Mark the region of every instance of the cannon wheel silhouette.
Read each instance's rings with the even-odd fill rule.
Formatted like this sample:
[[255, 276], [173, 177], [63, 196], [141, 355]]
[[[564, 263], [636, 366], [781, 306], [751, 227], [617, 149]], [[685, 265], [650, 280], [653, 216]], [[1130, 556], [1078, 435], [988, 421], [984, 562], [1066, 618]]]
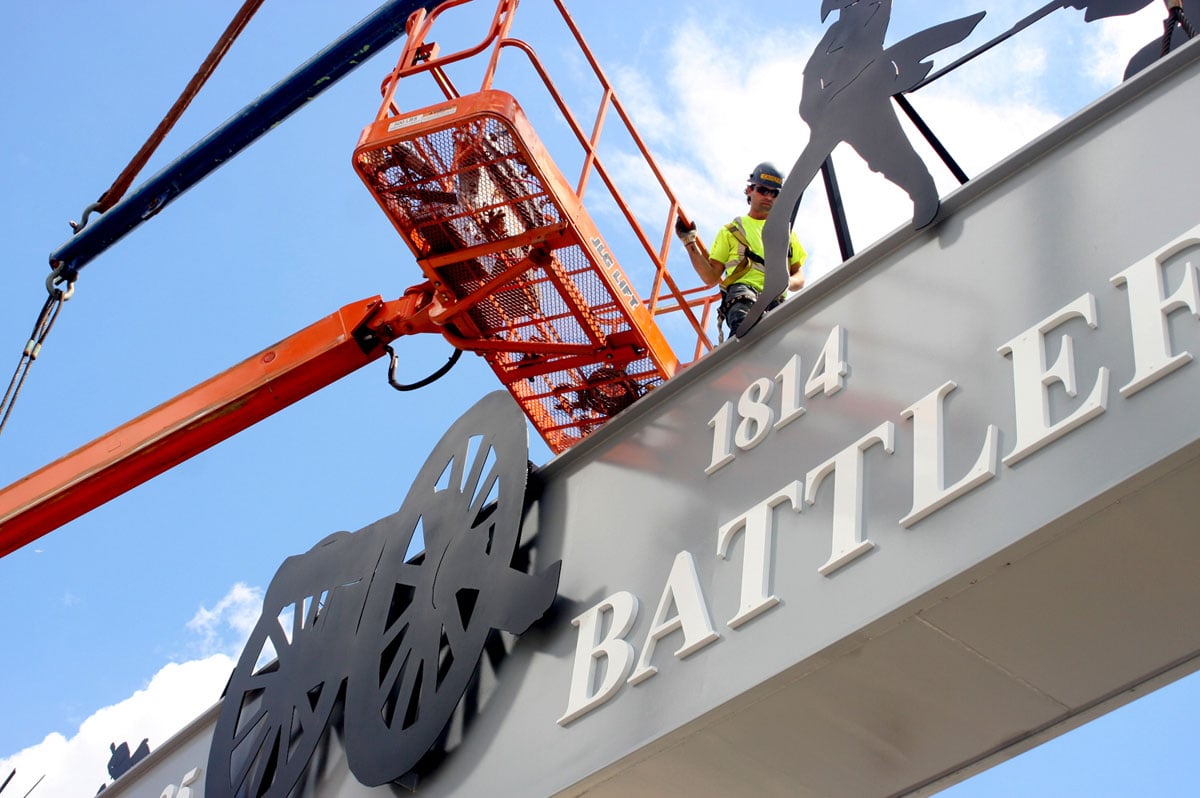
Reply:
[[[209, 757], [206, 796], [285, 796], [300, 779], [333, 711], [344, 676], [339, 656], [344, 651], [346, 622], [362, 604], [365, 585], [361, 575], [343, 555], [353, 553], [364, 540], [341, 531], [322, 540], [307, 553], [287, 558], [276, 573], [265, 597], [263, 613], [253, 629], [228, 684], [214, 733]], [[339, 562], [349, 566], [336, 573]], [[353, 633], [353, 619], [347, 628]]]
[[[270, 584], [261, 616], [230, 679], [210, 750], [206, 795], [283, 798], [292, 792], [317, 749], [340, 697], [345, 698], [345, 746], [349, 767], [360, 782], [373, 786], [397, 780], [410, 771], [437, 741], [474, 674], [489, 633], [496, 628], [519, 634], [547, 610], [557, 593], [558, 562], [536, 577], [510, 566], [519, 541], [528, 466], [528, 439], [524, 416], [506, 391], [487, 395], [450, 428], [427, 459], [399, 511], [355, 533], [340, 532], [326, 538], [304, 554], [287, 558]], [[406, 556], [418, 532], [424, 537], [424, 553]], [[260, 665], [273, 652], [274, 661]]]

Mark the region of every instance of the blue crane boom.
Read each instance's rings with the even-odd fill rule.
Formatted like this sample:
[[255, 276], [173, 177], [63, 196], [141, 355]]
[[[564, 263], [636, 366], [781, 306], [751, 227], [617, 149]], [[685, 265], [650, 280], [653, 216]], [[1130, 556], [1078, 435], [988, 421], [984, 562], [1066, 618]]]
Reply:
[[129, 194], [124, 200], [85, 226], [50, 255], [50, 265], [63, 279], [72, 280], [81, 269], [105, 250], [286, 118], [385, 47], [405, 34], [405, 24], [411, 14], [420, 9], [430, 11], [446, 0], [390, 0], [253, 102], [248, 105], [170, 164]]

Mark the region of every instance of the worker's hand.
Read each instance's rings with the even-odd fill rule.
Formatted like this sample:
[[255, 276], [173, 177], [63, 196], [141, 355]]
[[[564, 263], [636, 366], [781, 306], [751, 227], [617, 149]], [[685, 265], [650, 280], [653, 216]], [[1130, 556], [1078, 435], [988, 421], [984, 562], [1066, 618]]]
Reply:
[[685, 223], [682, 217], [677, 217], [675, 225], [675, 231], [677, 236], [683, 243], [685, 247], [696, 241], [697, 237], [696, 227], [695, 223]]

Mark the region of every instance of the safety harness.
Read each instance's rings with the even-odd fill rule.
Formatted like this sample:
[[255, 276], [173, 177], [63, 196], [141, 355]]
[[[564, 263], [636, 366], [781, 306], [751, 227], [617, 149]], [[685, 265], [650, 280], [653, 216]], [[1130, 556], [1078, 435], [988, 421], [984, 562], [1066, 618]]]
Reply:
[[721, 282], [721, 290], [723, 291], [740, 280], [752, 269], [765, 272], [765, 260], [751, 248], [740, 216], [723, 227], [738, 244], [738, 253], [739, 259], [727, 276]]
[[[728, 309], [735, 302], [747, 299], [752, 302], [757, 300], [759, 292], [752, 286], [739, 282], [749, 271], [756, 270], [765, 273], [765, 259], [752, 249], [746, 235], [741, 216], [739, 216], [723, 227], [737, 243], [739, 260], [730, 270], [727, 266], [728, 275], [720, 283], [722, 298], [717, 315], [719, 342], [724, 340], [724, 324]], [[791, 260], [792, 250], [790, 242], [787, 257]]]

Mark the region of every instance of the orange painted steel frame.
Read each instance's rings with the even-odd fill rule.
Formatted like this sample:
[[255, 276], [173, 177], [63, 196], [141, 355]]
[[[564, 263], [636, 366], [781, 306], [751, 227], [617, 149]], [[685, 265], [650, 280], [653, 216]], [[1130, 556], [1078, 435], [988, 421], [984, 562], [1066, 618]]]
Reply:
[[[431, 283], [411, 287], [401, 299], [386, 303], [376, 296], [350, 305], [5, 488], [0, 491], [0, 557], [7, 554], [180, 463], [384, 355], [386, 344], [399, 336], [419, 332], [446, 332], [445, 324], [452, 313], [435, 302]], [[443, 64], [477, 54], [496, 42], [484, 84], [490, 84], [501, 46], [515, 47], [527, 53], [587, 154], [577, 193], [581, 196], [593, 167], [617, 200], [642, 243], [658, 267], [648, 307], [654, 314], [683, 310], [699, 336], [695, 356], [712, 347], [704, 332], [715, 297], [696, 297], [700, 289], [680, 291], [664, 268], [674, 216], [686, 219], [642, 142], [560, 1], [554, 1], [606, 89], [591, 138], [586, 137], [532, 51], [524, 42], [505, 38], [518, 0], [501, 0], [489, 34], [478, 47], [438, 61], [435, 47], [423, 43], [433, 19], [443, 10], [471, 0], [450, 0], [430, 16], [417, 12], [409, 22], [409, 40], [400, 64], [430, 71], [449, 99], [459, 95], [441, 69]], [[615, 107], [671, 200], [671, 211], [660, 251], [655, 251], [594, 152], [609, 102]], [[383, 84], [387, 99], [380, 113], [397, 112], [391, 98], [400, 75], [409, 71], [399, 66]], [[660, 287], [665, 281], [672, 304], [660, 306]], [[702, 318], [697, 320], [692, 309], [703, 308]], [[444, 314], [434, 322], [433, 313]]]
[[0, 557], [7, 554], [154, 477], [384, 355], [386, 344], [400, 335], [434, 330], [428, 319], [431, 296], [427, 286], [417, 286], [400, 299], [386, 303], [379, 297], [357, 301], [18, 481], [0, 491]]
[[[383, 119], [368, 127], [360, 138], [360, 149], [385, 147], [390, 143], [394, 126], [405, 137], [415, 137], [438, 127], [448, 118], [492, 117], [511, 124], [521, 144], [528, 149], [529, 160], [540, 166], [547, 194], [570, 221], [550, 226], [550, 232], [528, 231], [503, 240], [455, 250], [446, 254], [429, 256], [416, 252], [425, 273], [438, 289], [443, 288], [437, 268], [444, 263], [469, 261], [479, 255], [526, 245], [548, 244], [553, 249], [564, 243], [574, 243], [587, 250], [591, 242], [603, 240], [577, 197], [553, 164], [514, 98], [502, 92], [488, 90], [422, 109], [407, 117]], [[431, 320], [440, 325], [463, 318], [469, 310], [499, 287], [511, 281], [513, 272], [522, 272], [529, 266], [518, 264], [506, 272], [494, 277], [467, 296], [450, 296], [439, 290], [438, 299], [449, 306], [432, 313]], [[668, 376], [673, 376], [679, 362], [652, 320], [651, 312], [635, 291], [631, 305], [620, 309], [623, 314], [639, 320], [638, 327], [651, 337], [649, 353]], [[589, 344], [515, 343], [461, 338], [445, 328], [442, 332], [459, 348], [474, 350], [510, 350], [534, 352], [539, 354], [596, 352], [598, 348]], [[598, 272], [608, 283], [613, 296], [619, 296], [623, 291], [610, 270], [604, 269]], [[398, 231], [407, 238], [409, 233], [392, 219]], [[572, 313], [578, 317], [585, 309], [571, 308]]]
[[[530, 45], [508, 35], [519, 0], [500, 0], [483, 42], [443, 56], [427, 38], [440, 14], [471, 0], [450, 0], [428, 14], [419, 10], [408, 20], [405, 50], [382, 86], [383, 99], [374, 122], [363, 131], [354, 155], [355, 168], [412, 251], [443, 308], [432, 316], [455, 347], [483, 354], [556, 454], [574, 445], [634, 399], [676, 374], [681, 362], [655, 319], [659, 314], [682, 311], [696, 336], [692, 360], [713, 347], [704, 331], [719, 293], [705, 285], [682, 291], [666, 268], [676, 218], [687, 220], [666, 181], [561, 1], [555, 4], [603, 89], [590, 135], [584, 131]], [[502, 49], [524, 52], [582, 149], [583, 163], [577, 186], [569, 185], [513, 96], [491, 88]], [[597, 149], [610, 108], [615, 109], [669, 205], [659, 245], [655, 246], [608, 173]], [[583, 199], [592, 173], [600, 176], [653, 267], [631, 270], [611, 250], [584, 207]], [[395, 98], [403, 80], [429, 74], [447, 101], [402, 112]], [[462, 95], [444, 70], [447, 66], [487, 53], [480, 90]], [[526, 298], [524, 306], [511, 304], [514, 295]]]
[[[691, 223], [665, 178], [580, 31], [561, 0], [554, 0], [555, 6], [596, 76], [603, 91], [590, 137], [586, 134], [533, 49], [525, 41], [507, 37], [519, 0], [500, 0], [486, 36], [478, 45], [443, 56], [439, 54], [437, 44], [425, 41], [438, 17], [446, 11], [473, 0], [449, 0], [427, 14], [424, 10], [416, 11], [408, 21], [404, 49], [394, 71], [382, 82], [383, 101], [376, 119], [376, 123], [402, 114], [394, 100], [401, 78], [428, 71], [449, 101], [462, 96], [444, 71], [444, 66], [474, 57], [491, 46], [492, 52], [479, 91], [491, 88], [502, 48], [514, 48], [525, 54], [584, 151], [585, 157], [575, 194], [581, 203], [592, 171], [599, 175], [655, 267], [655, 277], [647, 294], [649, 311], [655, 315], [682, 312], [697, 338], [691, 360], [697, 359], [712, 349], [713, 344], [705, 331], [721, 294], [706, 285], [682, 290], [666, 267], [676, 218]], [[670, 203], [660, 245], [656, 248], [614, 182], [596, 150], [611, 104]]]
[[[461, 349], [483, 353], [500, 380], [509, 388], [553, 451], [560, 452], [582, 439], [622, 406], [602, 404], [597, 381], [625, 386], [614, 389], [629, 401], [674, 375], [679, 365], [676, 356], [574, 192], [558, 170], [513, 96], [490, 88], [396, 117], [388, 116], [365, 129], [354, 157], [356, 169], [417, 259], [443, 307], [432, 320], [446, 323], [446, 337]], [[627, 366], [640, 360], [633, 375]]]

